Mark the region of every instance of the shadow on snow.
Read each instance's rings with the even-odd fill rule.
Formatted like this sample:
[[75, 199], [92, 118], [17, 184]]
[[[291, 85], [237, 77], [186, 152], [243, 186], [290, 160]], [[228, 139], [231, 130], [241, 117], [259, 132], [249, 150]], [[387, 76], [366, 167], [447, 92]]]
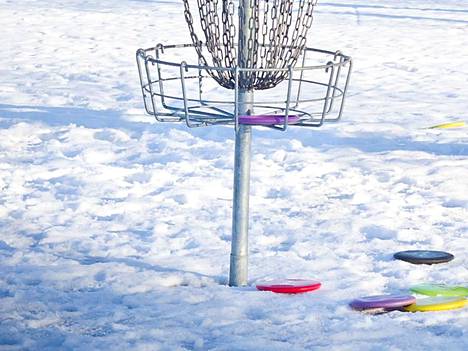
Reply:
[[[217, 142], [221, 142], [234, 139], [234, 132], [232, 127], [221, 126], [213, 127], [188, 129], [183, 123], [154, 123], [153, 117], [148, 116], [148, 122], [132, 121], [128, 120], [122, 112], [114, 110], [92, 110], [83, 108], [63, 107], [27, 106], [0, 104], [0, 128], [6, 128], [20, 122], [37, 122], [52, 126], [67, 126], [73, 124], [93, 129], [106, 128], [122, 129], [138, 135], [144, 132], [160, 133], [165, 134], [171, 130], [189, 131], [193, 136]], [[383, 153], [396, 151], [425, 152], [432, 155], [449, 156], [468, 156], [468, 143], [442, 143], [412, 140], [411, 136], [401, 137], [390, 136], [380, 133], [363, 131], [353, 136], [342, 136], [335, 134], [333, 130], [315, 129], [291, 128], [285, 133], [264, 128], [255, 128], [255, 134], [265, 139], [278, 140], [298, 139], [305, 146], [325, 150], [336, 148], [353, 148], [365, 153]]]

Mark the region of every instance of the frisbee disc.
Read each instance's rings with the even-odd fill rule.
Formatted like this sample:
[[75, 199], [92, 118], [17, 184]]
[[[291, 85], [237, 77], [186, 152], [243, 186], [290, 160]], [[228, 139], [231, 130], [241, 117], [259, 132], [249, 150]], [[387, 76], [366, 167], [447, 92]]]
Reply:
[[398, 252], [394, 254], [394, 258], [415, 264], [432, 264], [443, 263], [448, 262], [454, 259], [453, 255], [449, 253], [441, 251], [423, 250], [410, 250]]
[[366, 310], [381, 309], [389, 310], [398, 309], [402, 307], [410, 305], [416, 302], [416, 298], [409, 295], [377, 295], [373, 296], [361, 297], [354, 300], [350, 303], [350, 307], [356, 310], [360, 310], [362, 311]]
[[458, 122], [453, 122], [445, 123], [437, 125], [432, 126], [427, 129], [442, 129], [457, 128], [466, 126], [464, 121], [456, 121]]
[[[284, 124], [285, 120], [285, 115], [244, 115], [239, 117], [239, 124], [260, 125], [267, 125]], [[288, 115], [288, 124], [294, 124], [299, 122], [299, 116], [295, 115]]]
[[453, 286], [442, 284], [436, 284], [426, 283], [424, 284], [420, 284], [410, 287], [410, 291], [418, 294], [430, 296], [435, 296], [456, 297], [468, 297], [468, 287], [457, 286]]
[[263, 291], [269, 291], [277, 293], [294, 294], [307, 292], [319, 289], [321, 287], [321, 283], [315, 280], [301, 279], [284, 279], [282, 280], [276, 280], [259, 282], [255, 285], [257, 289]]
[[421, 312], [438, 311], [451, 310], [461, 308], [467, 304], [468, 300], [463, 297], [451, 297], [439, 296], [437, 297], [430, 297], [421, 299], [417, 299], [415, 303], [411, 305], [404, 308], [404, 310], [411, 312]]

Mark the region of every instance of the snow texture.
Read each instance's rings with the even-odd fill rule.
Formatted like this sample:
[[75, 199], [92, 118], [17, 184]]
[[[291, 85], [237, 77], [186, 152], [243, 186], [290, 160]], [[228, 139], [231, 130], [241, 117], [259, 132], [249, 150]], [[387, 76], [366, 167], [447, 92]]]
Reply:
[[[327, 0], [319, 3], [308, 41], [309, 46], [342, 51], [356, 60], [342, 122], [315, 129], [290, 128], [285, 133], [256, 127], [253, 140], [250, 238], [249, 287], [227, 287], [230, 248], [234, 133], [230, 126], [189, 130], [181, 124], [159, 124], [144, 114], [135, 61], [135, 50], [158, 43], [190, 43], [180, 0], [104, 0], [100, 1], [0, 0], [0, 350], [449, 350], [468, 350], [468, 309], [430, 313], [391, 313], [373, 316], [349, 310], [348, 303], [355, 297], [385, 293], [407, 293], [410, 285], [426, 282], [468, 285], [468, 127], [452, 129], [426, 129], [431, 125], [468, 119], [468, 5], [463, 1], [435, 0]], [[282, 277], [319, 279], [324, 285], [318, 292], [291, 296], [255, 291], [255, 281]], [[448, 264], [419, 266], [393, 260], [392, 253], [407, 249], [432, 249], [452, 252], [456, 258]]]

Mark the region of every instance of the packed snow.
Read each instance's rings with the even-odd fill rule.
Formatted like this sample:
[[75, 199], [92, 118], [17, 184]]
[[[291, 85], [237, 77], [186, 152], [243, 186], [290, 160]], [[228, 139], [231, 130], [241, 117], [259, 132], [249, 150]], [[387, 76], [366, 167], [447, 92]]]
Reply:
[[[252, 160], [249, 287], [227, 287], [230, 254], [234, 130], [229, 126], [189, 129], [182, 124], [158, 123], [144, 113], [134, 51], [157, 44], [190, 43], [181, 0], [106, 0], [100, 1], [0, 0], [0, 350], [441, 350], [468, 350], [468, 308], [444, 312], [364, 314], [351, 310], [347, 304], [355, 297], [388, 293], [406, 293], [416, 283], [433, 282], [468, 286], [468, 126], [450, 129], [427, 129], [434, 124], [468, 120], [468, 5], [462, 1], [438, 0], [320, 0], [308, 40], [308, 46], [341, 51], [355, 59], [343, 121], [317, 129], [291, 128], [284, 132], [255, 127]], [[314, 292], [292, 296], [256, 291], [255, 281], [282, 278], [320, 279], [323, 288]], [[392, 259], [393, 252], [409, 249], [445, 250], [456, 256], [449, 264], [415, 265]]]

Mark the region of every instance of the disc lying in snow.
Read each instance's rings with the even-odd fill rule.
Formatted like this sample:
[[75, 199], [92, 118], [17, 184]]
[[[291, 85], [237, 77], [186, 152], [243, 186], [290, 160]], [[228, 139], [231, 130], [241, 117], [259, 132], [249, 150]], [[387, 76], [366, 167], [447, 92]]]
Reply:
[[468, 287], [456, 286], [447, 285], [443, 284], [436, 284], [426, 283], [424, 284], [419, 284], [411, 287], [410, 290], [415, 293], [430, 296], [438, 296], [453, 297], [457, 296], [462, 297], [468, 297]]
[[321, 285], [321, 283], [315, 280], [301, 279], [285, 279], [281, 280], [277, 280], [258, 282], [256, 285], [256, 289], [264, 291], [271, 291], [277, 293], [294, 294], [298, 293], [302, 293], [319, 289]]
[[401, 308], [415, 303], [416, 299], [415, 297], [408, 295], [377, 295], [373, 296], [361, 297], [354, 300], [350, 303], [350, 307], [356, 310], [374, 312], [371, 310], [382, 311], [389, 311]]
[[398, 252], [394, 254], [394, 258], [415, 264], [430, 264], [443, 263], [448, 262], [454, 259], [453, 255], [449, 253], [441, 251], [423, 250], [410, 250]]
[[451, 297], [439, 296], [437, 297], [432, 297], [420, 299], [417, 299], [416, 303], [413, 304], [404, 308], [404, 310], [411, 312], [423, 312], [436, 311], [451, 310], [461, 308], [467, 304], [468, 300], [463, 297]]
[[464, 121], [455, 121], [457, 122], [452, 122], [435, 125], [428, 128], [429, 129], [445, 129], [462, 127], [466, 126]]

